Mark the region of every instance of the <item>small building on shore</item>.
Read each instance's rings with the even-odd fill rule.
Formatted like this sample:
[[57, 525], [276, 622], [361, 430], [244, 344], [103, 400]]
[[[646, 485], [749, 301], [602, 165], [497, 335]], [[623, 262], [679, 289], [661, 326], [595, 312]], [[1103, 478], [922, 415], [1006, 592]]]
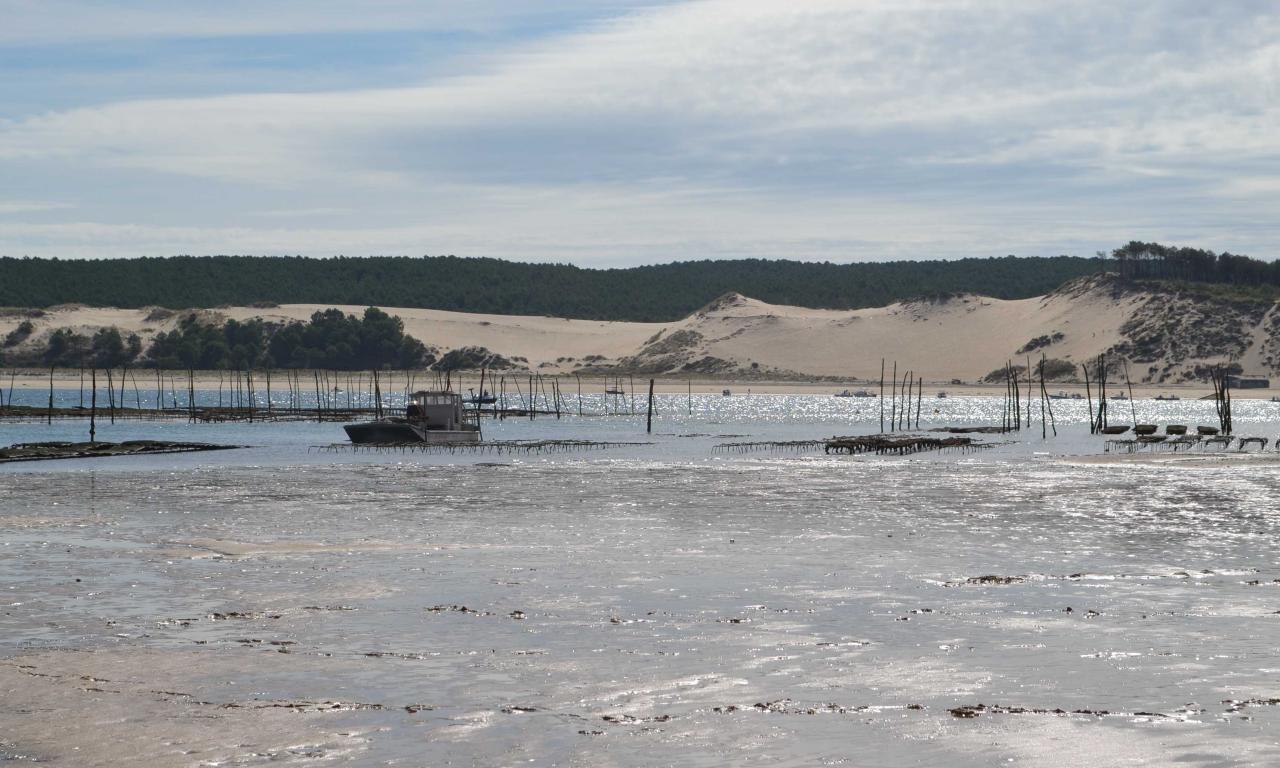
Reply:
[[1239, 389], [1265, 389], [1270, 387], [1270, 382], [1268, 378], [1264, 376], [1248, 374], [1232, 374], [1227, 377], [1229, 387]]

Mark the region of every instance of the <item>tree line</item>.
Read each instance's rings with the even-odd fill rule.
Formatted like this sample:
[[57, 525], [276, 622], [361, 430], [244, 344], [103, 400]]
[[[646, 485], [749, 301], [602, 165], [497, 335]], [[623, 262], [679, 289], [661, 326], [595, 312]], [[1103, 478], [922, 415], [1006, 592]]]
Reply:
[[187, 369], [318, 368], [335, 370], [404, 369], [425, 368], [438, 361], [434, 350], [404, 332], [402, 319], [370, 306], [360, 318], [332, 308], [314, 313], [308, 322], [270, 323], [257, 318], [245, 321], [229, 320], [220, 325], [203, 322], [195, 312], [182, 317], [172, 331], [158, 333], [145, 351], [141, 338], [135, 334], [124, 335], [115, 327], [101, 328], [90, 337], [68, 328], [53, 329], [43, 349], [5, 350], [0, 353], [0, 364], [69, 367], [93, 366], [107, 368], [123, 366]]
[[1280, 286], [1280, 261], [1269, 262], [1241, 255], [1188, 247], [1168, 246], [1152, 242], [1132, 241], [1112, 251], [1109, 266], [1122, 278], [1139, 280], [1147, 279], [1243, 285], [1263, 285]]
[[998, 298], [1025, 298], [1049, 292], [1068, 280], [1100, 270], [1098, 259], [1062, 256], [1047, 258], [974, 258], [951, 261], [902, 261], [842, 264], [756, 259], [682, 262], [620, 269], [587, 269], [565, 264], [528, 264], [488, 258], [426, 257], [315, 258], [230, 256], [178, 257], [108, 260], [71, 260], [0, 257], [0, 306], [41, 307], [72, 303], [129, 308], [158, 306], [181, 309], [278, 303], [305, 303], [428, 308], [481, 313], [540, 315], [600, 320], [667, 321], [681, 319], [729, 291], [772, 303], [835, 309], [873, 307], [922, 296], [975, 292]]

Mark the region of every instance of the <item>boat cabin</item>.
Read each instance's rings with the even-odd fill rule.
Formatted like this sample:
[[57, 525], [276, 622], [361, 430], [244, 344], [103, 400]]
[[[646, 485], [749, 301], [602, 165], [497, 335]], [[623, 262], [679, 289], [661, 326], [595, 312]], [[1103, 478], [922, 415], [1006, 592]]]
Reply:
[[464, 419], [462, 398], [459, 394], [445, 391], [419, 391], [412, 394], [405, 415], [408, 421], [422, 424], [429, 430], [463, 430]]

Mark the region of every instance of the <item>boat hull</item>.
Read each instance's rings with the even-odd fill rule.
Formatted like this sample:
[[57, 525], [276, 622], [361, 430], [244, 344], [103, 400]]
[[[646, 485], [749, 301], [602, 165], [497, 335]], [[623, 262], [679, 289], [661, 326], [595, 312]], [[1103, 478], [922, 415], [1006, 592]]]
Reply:
[[480, 441], [480, 432], [476, 430], [427, 430], [404, 422], [367, 422], [344, 425], [344, 429], [353, 444], [392, 444], [415, 443], [443, 444], [448, 443], [476, 443]]

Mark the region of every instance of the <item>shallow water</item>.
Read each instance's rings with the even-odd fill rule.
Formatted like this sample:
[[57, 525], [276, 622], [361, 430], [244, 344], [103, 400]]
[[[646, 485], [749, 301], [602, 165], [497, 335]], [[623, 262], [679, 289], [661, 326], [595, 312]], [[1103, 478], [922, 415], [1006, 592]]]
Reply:
[[[1099, 453], [1101, 440], [1086, 434], [1083, 403], [1055, 401], [1061, 436], [1042, 442], [1038, 425], [988, 451], [900, 458], [716, 452], [720, 442], [806, 439], [877, 431], [879, 404], [816, 396], [722, 397], [664, 397], [650, 437], [640, 417], [515, 420], [485, 425], [489, 438], [564, 437], [650, 442], [601, 452], [544, 456], [356, 455], [307, 451], [342, 438], [336, 424], [205, 425], [125, 423], [101, 427], [101, 440], [143, 436], [247, 444], [240, 452], [0, 466], [0, 756], [66, 764], [242, 765], [271, 762], [424, 765], [771, 765], [944, 766], [1275, 765], [1280, 759], [1280, 664], [1280, 465], [1088, 465], [1061, 458]], [[998, 422], [999, 403], [978, 397], [925, 402], [922, 424]], [[1137, 402], [1141, 420], [1213, 424], [1211, 402]], [[1240, 434], [1280, 435], [1280, 404], [1239, 401], [1235, 416]], [[0, 442], [80, 437], [81, 422], [0, 426]], [[960, 718], [949, 710], [980, 704], [991, 708]]]

